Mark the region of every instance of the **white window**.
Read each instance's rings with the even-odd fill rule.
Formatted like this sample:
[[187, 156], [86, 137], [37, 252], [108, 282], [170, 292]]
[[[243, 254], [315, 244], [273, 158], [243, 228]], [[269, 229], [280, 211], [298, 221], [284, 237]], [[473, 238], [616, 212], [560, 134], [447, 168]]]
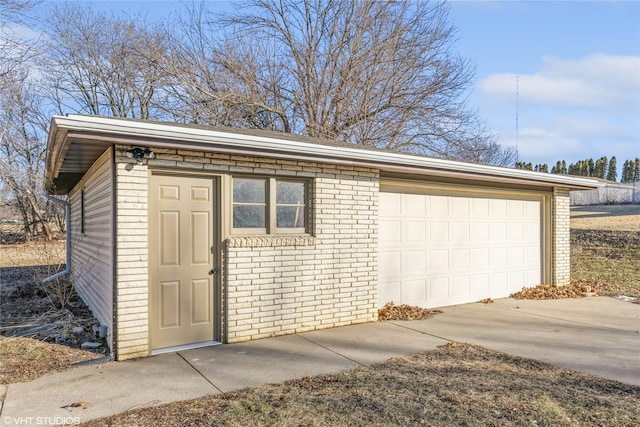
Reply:
[[309, 214], [308, 191], [309, 185], [308, 181], [291, 179], [263, 178], [233, 177], [233, 234], [301, 234], [308, 233]]

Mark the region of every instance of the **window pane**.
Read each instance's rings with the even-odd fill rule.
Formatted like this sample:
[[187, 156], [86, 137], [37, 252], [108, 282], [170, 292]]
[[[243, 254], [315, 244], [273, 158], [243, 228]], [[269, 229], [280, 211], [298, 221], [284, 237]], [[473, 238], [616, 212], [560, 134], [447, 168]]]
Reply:
[[277, 206], [276, 212], [277, 222], [277, 227], [282, 228], [301, 228], [305, 226], [305, 216], [304, 214], [305, 210], [303, 205], [298, 206]]
[[234, 205], [233, 210], [233, 228], [265, 228], [265, 206], [247, 205]]
[[276, 188], [276, 200], [277, 204], [305, 204], [305, 184], [302, 182], [277, 181]]
[[264, 203], [266, 199], [266, 193], [265, 189], [266, 181], [262, 179], [234, 178], [233, 181], [233, 199], [234, 203]]

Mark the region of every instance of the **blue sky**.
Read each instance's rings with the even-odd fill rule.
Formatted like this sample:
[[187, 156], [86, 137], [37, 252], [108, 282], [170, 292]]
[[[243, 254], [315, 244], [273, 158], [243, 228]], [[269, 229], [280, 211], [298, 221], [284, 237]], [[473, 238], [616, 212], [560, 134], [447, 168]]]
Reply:
[[[500, 144], [517, 145], [522, 160], [551, 165], [561, 158], [571, 162], [590, 157], [616, 156], [619, 166], [628, 158], [640, 157], [640, 2], [558, 1], [453, 1], [450, 17], [458, 29], [457, 49], [476, 63], [477, 79], [470, 101], [497, 136]], [[518, 131], [516, 136], [516, 110], [518, 117]], [[516, 108], [516, 86], [518, 91]]]
[[[624, 160], [640, 157], [640, 1], [459, 1], [451, 1], [450, 21], [458, 28], [457, 50], [475, 63], [477, 69], [476, 82], [468, 101], [495, 134], [501, 144], [518, 147], [521, 161], [551, 164], [563, 159], [570, 163], [581, 159], [617, 156], [619, 168]], [[150, 18], [181, 9], [185, 5], [178, 1], [136, 1], [88, 0], [99, 8], [123, 9], [135, 13], [142, 11]], [[208, 1], [220, 8], [230, 7], [227, 1]]]

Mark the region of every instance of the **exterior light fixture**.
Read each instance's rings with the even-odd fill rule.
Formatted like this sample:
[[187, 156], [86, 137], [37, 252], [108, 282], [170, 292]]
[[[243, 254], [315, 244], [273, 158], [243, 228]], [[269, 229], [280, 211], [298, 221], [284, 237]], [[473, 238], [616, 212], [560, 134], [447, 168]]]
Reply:
[[148, 159], [152, 159], [155, 157], [155, 153], [148, 148], [135, 147], [126, 151], [127, 158], [131, 158], [135, 159], [137, 164], [141, 165], [146, 154]]

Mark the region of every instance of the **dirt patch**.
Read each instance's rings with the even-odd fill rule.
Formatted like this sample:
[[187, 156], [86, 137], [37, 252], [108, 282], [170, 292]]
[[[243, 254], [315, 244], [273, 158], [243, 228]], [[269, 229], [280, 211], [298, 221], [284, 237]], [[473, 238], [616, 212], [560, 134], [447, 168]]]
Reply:
[[640, 232], [640, 205], [595, 205], [593, 206], [576, 206], [571, 208], [571, 220], [570, 225], [571, 229], [592, 230], [608, 230], [623, 231]]
[[375, 426], [466, 425], [504, 426], [524, 425], [585, 426], [640, 426], [640, 388], [580, 373], [466, 344], [458, 344], [389, 361], [332, 375], [304, 378], [275, 385], [268, 385], [198, 399], [131, 411], [111, 417], [87, 422], [88, 426], [243, 426], [248, 425], [307, 426]]
[[[39, 280], [58, 268], [47, 265], [31, 267], [10, 267], [0, 268], [0, 275], [2, 282], [0, 289], [0, 330], [2, 353], [2, 382], [27, 381], [51, 372], [63, 370], [72, 363], [99, 358], [109, 353], [106, 341], [97, 337], [94, 331], [100, 326], [88, 308], [67, 282], [61, 282], [67, 293], [62, 307], [58, 299]], [[82, 344], [88, 342], [95, 343], [91, 351], [80, 351]]]
[[[48, 269], [48, 265], [39, 267], [13, 267], [0, 269], [3, 280], [3, 284], [0, 290], [0, 334], [4, 336], [20, 336], [34, 338], [49, 342], [63, 343], [72, 346], [79, 346], [82, 342], [95, 339], [94, 332], [94, 327], [99, 325], [88, 308], [77, 294], [71, 288], [69, 297], [62, 308], [55, 296], [45, 290], [46, 286], [35, 279], [40, 276], [39, 269]], [[74, 328], [78, 331], [73, 332]]]

